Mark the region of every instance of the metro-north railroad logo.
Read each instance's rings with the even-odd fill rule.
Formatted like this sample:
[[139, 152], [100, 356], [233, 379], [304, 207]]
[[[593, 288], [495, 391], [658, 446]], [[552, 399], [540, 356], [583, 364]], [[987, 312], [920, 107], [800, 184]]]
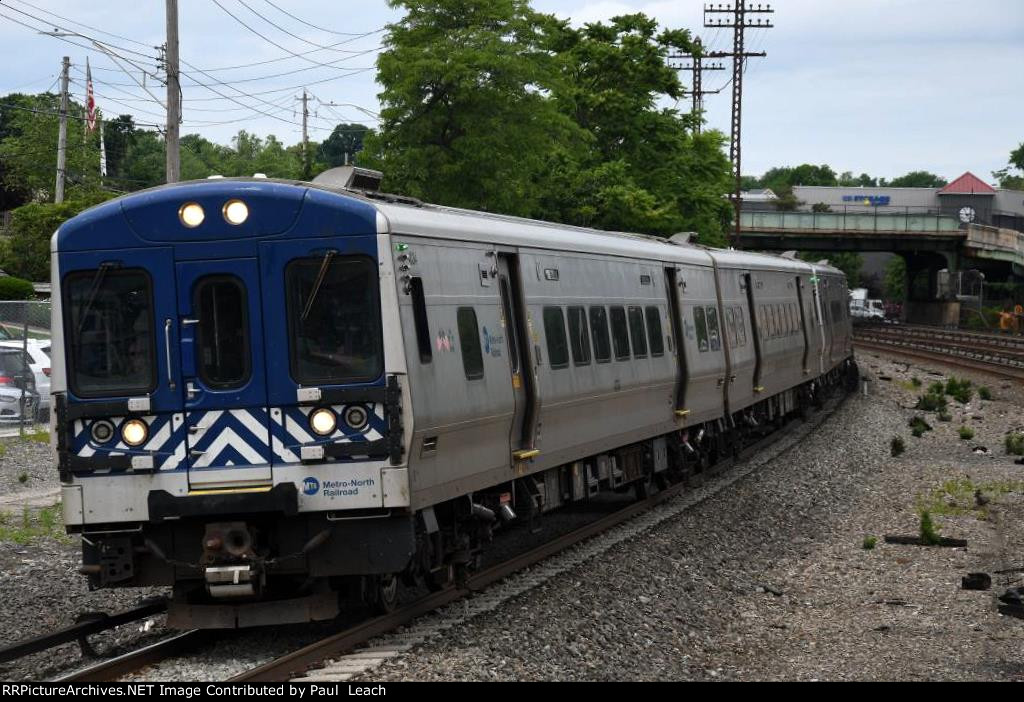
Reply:
[[314, 477], [308, 477], [304, 479], [303, 488], [303, 492], [307, 495], [312, 496], [318, 494], [320, 487], [320, 482]]

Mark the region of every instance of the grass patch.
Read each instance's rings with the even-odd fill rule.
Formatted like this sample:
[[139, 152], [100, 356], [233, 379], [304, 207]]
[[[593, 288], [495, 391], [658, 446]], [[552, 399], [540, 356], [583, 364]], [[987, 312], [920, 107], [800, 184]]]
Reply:
[[940, 412], [937, 416], [938, 420], [942, 422], [947, 422], [947, 423], [952, 421], [952, 416], [949, 412], [944, 410]]
[[987, 401], [994, 399], [991, 390], [985, 386], [981, 386], [978, 390], [978, 394], [980, 399]]
[[870, 535], [864, 537], [862, 544], [862, 550], [873, 550], [877, 544], [877, 537]]
[[22, 545], [36, 538], [46, 538], [61, 541], [69, 541], [64, 529], [62, 518], [62, 510], [59, 504], [34, 513], [25, 507], [20, 517], [7, 512], [0, 512], [0, 542], [9, 542]]
[[959, 379], [955, 377], [951, 377], [947, 382], [945, 388], [945, 394], [953, 398], [962, 404], [967, 404], [971, 399], [973, 395], [972, 382], [966, 379]]
[[929, 511], [925, 510], [920, 513], [920, 524], [919, 531], [922, 544], [934, 546], [939, 544], [941, 539], [939, 534], [940, 528], [933, 520]]
[[41, 430], [30, 433], [26, 433], [21, 437], [22, 439], [39, 443], [49, 443], [50, 439], [50, 435], [48, 430]]
[[22, 484], [24, 484], [28, 482], [29, 477], [27, 473], [28, 472], [23, 472], [18, 475], [18, 482]]
[[909, 425], [912, 431], [912, 435], [916, 438], [923, 437], [924, 433], [933, 430], [932, 426], [928, 424], [924, 418], [920, 416], [915, 416], [910, 420]]
[[943, 393], [934, 393], [930, 391], [919, 397], [917, 404], [914, 409], [916, 409], [928, 412], [945, 412], [947, 408], [947, 402]]
[[962, 426], [959, 430], [959, 435], [960, 439], [965, 441], [970, 440], [974, 438], [975, 434], [974, 430], [968, 427]]
[[894, 458], [900, 456], [905, 450], [905, 443], [902, 437], [897, 436], [892, 438], [890, 444], [891, 454]]
[[922, 386], [922, 382], [918, 377], [914, 376], [913, 376], [910, 381], [912, 386], [915, 388], [919, 388]]
[[978, 503], [977, 495], [981, 494], [991, 499], [1010, 493], [1024, 493], [1024, 481], [994, 481], [982, 483], [976, 483], [967, 478], [955, 478], [946, 481], [926, 495], [920, 496], [917, 501], [918, 512], [927, 512], [931, 515], [942, 516], [973, 516], [980, 519], [987, 519], [987, 509]]
[[1013, 455], [1024, 456], [1024, 433], [1016, 432], [1012, 432], [1005, 437], [1005, 447], [1007, 455]]

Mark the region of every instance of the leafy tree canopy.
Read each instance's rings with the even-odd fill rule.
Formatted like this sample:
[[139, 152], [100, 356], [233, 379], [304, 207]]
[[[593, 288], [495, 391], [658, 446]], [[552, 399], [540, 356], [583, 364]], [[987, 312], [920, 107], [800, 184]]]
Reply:
[[914, 171], [884, 183], [888, 187], [929, 188], [939, 188], [947, 185], [947, 181], [943, 178], [927, 171]]
[[344, 123], [336, 126], [328, 138], [321, 143], [316, 151], [317, 159], [329, 168], [355, 163], [357, 154], [362, 151], [364, 141], [370, 129], [363, 124], [353, 123]]
[[1008, 167], [994, 172], [993, 175], [998, 180], [1001, 187], [1016, 190], [1024, 190], [1024, 143], [1021, 143], [1018, 147], [1010, 153]]

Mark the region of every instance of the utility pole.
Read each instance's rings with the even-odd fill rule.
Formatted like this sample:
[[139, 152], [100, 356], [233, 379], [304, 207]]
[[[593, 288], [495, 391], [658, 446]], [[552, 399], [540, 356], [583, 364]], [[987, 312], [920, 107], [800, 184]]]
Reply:
[[[740, 222], [742, 182], [741, 159], [742, 91], [742, 82], [746, 59], [755, 56], [766, 56], [764, 52], [754, 54], [745, 52], [745, 29], [750, 28], [771, 28], [775, 26], [768, 20], [747, 18], [748, 14], [771, 14], [775, 12], [770, 5], [759, 5], [748, 4], [742, 0], [729, 5], [705, 5], [704, 10], [705, 19], [704, 24], [705, 28], [733, 28], [734, 44], [732, 53], [717, 52], [708, 56], [714, 58], [731, 56], [733, 60], [732, 93], [732, 107], [730, 155], [735, 183], [733, 198], [735, 217], [734, 245], [738, 244], [741, 228]], [[715, 21], [710, 21], [709, 15], [732, 14], [732, 19], [724, 20], [720, 17]]]
[[62, 203], [64, 199], [66, 173], [68, 104], [69, 100], [68, 93], [70, 61], [69, 57], [65, 56], [62, 63], [61, 96], [57, 158], [57, 166], [55, 192], [55, 203]]
[[702, 79], [704, 71], [721, 71], [726, 69], [722, 63], [704, 64], [705, 55], [700, 37], [694, 41], [694, 50], [688, 54], [670, 55], [668, 59], [690, 59], [690, 65], [683, 65], [673, 66], [678, 70], [691, 70], [691, 91], [684, 91], [684, 95], [689, 95], [692, 99], [692, 114], [695, 118], [694, 129], [695, 133], [700, 133], [702, 127], [703, 97], [710, 94], [718, 94], [721, 90], [711, 91], [705, 91], [702, 86]]
[[167, 82], [167, 119], [165, 143], [166, 149], [166, 183], [174, 183], [180, 181], [180, 146], [181, 98], [179, 56], [178, 15], [178, 0], [166, 0], [166, 50], [165, 54]]
[[309, 163], [308, 142], [308, 118], [309, 114], [308, 107], [308, 102], [309, 96], [305, 88], [300, 99], [302, 103], [302, 156], [303, 178], [308, 179], [311, 177], [311, 167]]

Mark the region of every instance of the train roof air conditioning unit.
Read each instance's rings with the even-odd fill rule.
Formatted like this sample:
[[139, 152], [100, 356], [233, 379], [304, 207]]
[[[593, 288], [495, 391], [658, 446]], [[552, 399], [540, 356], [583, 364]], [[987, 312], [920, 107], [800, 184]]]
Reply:
[[338, 187], [346, 189], [373, 192], [379, 192], [383, 176], [382, 172], [357, 166], [347, 165], [326, 170], [315, 177], [312, 182], [316, 184], [333, 187]]

